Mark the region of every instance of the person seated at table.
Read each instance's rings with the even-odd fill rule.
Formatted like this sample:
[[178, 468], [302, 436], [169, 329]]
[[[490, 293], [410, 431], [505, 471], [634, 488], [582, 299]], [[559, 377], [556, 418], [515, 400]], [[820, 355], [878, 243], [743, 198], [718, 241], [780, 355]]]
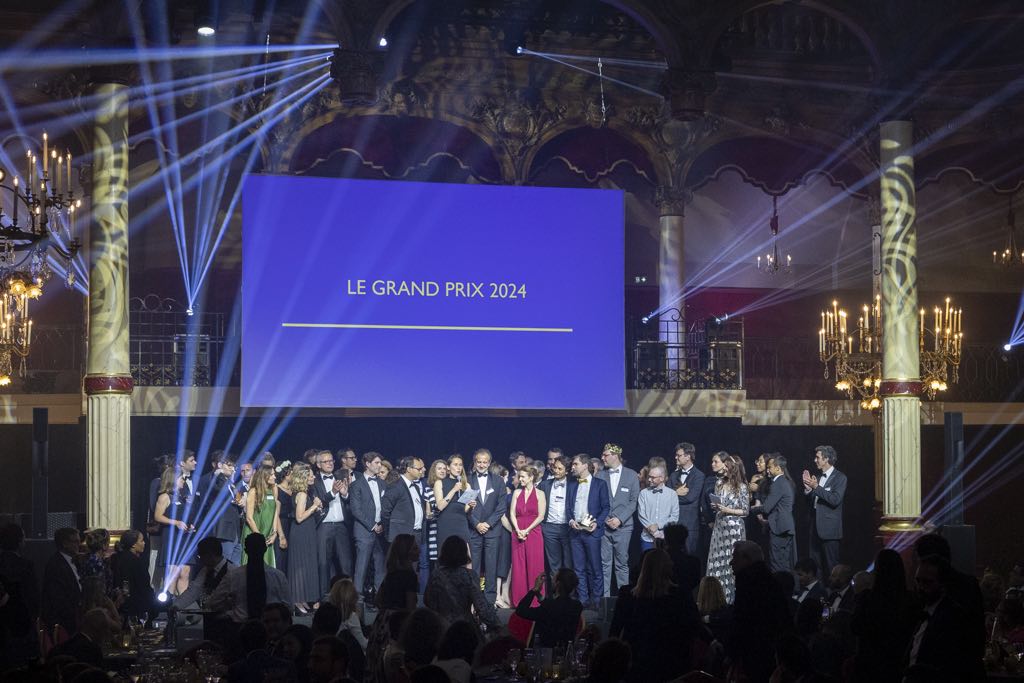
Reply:
[[103, 655], [100, 644], [106, 641], [112, 634], [110, 618], [102, 608], [95, 608], [86, 612], [82, 618], [79, 630], [68, 640], [54, 647], [47, 655], [48, 659], [63, 656], [71, 656], [74, 660], [102, 668]]
[[128, 591], [120, 608], [122, 614], [143, 619], [152, 619], [159, 610], [152, 586], [152, 581], [148, 569], [148, 558], [143, 558], [142, 554], [145, 548], [145, 541], [141, 532], [131, 529], [123, 533], [118, 544], [118, 551], [112, 559], [114, 586], [121, 588], [127, 583]]
[[271, 655], [267, 648], [267, 631], [262, 622], [256, 619], [250, 619], [242, 624], [238, 632], [239, 651], [244, 655], [229, 666], [227, 678], [228, 683], [249, 683], [253, 681], [273, 680], [278, 681], [296, 681], [296, 671], [293, 662]]
[[246, 565], [230, 569], [205, 604], [208, 609], [225, 613], [234, 623], [241, 623], [252, 617], [261, 616], [265, 605], [272, 602], [292, 603], [287, 576], [278, 569], [266, 565], [264, 561], [264, 550], [267, 546], [266, 537], [258, 533], [253, 533], [245, 538], [245, 548], [249, 561]]
[[323, 636], [316, 639], [313, 643], [309, 658], [309, 679], [311, 683], [339, 683], [343, 681], [352, 681], [348, 677], [349, 651], [341, 640], [333, 636]]
[[475, 610], [479, 620], [490, 628], [497, 629], [499, 625], [494, 608], [481, 591], [479, 575], [465, 566], [470, 562], [468, 542], [458, 536], [451, 536], [444, 541], [440, 552], [437, 570], [432, 573], [424, 593], [424, 605], [437, 613], [450, 624], [461, 619], [475, 621], [471, 610]]
[[516, 615], [534, 622], [533, 639], [534, 646], [554, 647], [572, 642], [581, 626], [582, 604], [572, 596], [578, 585], [578, 578], [574, 570], [562, 567], [556, 574], [554, 580], [554, 596], [547, 598], [536, 607], [531, 606], [534, 598], [540, 598], [540, 592], [546, 580], [546, 575], [538, 575], [531, 590], [521, 599], [516, 608]]
[[182, 609], [187, 609], [205, 601], [223, 580], [229, 570], [234, 566], [223, 556], [223, 544], [218, 537], [209, 536], [202, 539], [197, 546], [198, 565], [196, 576], [191, 580], [188, 588], [175, 599], [175, 606]]
[[447, 675], [451, 683], [469, 683], [473, 678], [472, 666], [477, 648], [481, 642], [478, 630], [474, 624], [464, 620], [458, 620], [450, 625], [443, 636], [438, 647], [437, 654], [433, 664], [443, 670]]

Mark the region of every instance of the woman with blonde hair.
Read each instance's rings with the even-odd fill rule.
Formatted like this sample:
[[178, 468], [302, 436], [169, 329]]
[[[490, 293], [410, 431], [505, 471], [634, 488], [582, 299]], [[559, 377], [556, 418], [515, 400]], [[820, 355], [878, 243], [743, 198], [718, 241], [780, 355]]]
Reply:
[[[453, 535], [468, 541], [469, 529], [467, 514], [469, 510], [465, 504], [459, 502], [459, 497], [470, 487], [461, 455], [453, 454], [447, 460], [448, 477], [431, 482], [437, 513], [437, 546], [442, 547], [446, 539]], [[431, 474], [435, 471], [432, 465]]]
[[317, 556], [317, 536], [315, 515], [322, 507], [322, 500], [314, 495], [309, 495], [309, 488], [314, 484], [315, 478], [312, 469], [303, 462], [293, 466], [288, 476], [288, 483], [293, 497], [294, 507], [290, 535], [290, 558], [287, 570], [291, 595], [297, 611], [301, 614], [308, 614], [311, 603], [316, 610], [320, 596], [319, 589], [319, 574]]
[[732, 607], [726, 603], [724, 590], [721, 583], [716, 577], [706, 576], [701, 579], [698, 590], [697, 607], [702, 620], [708, 626], [717, 641], [724, 642], [729, 634], [732, 618]]
[[339, 636], [343, 631], [348, 631], [359, 644], [363, 651], [366, 651], [368, 641], [363, 631], [362, 619], [358, 603], [358, 595], [354, 582], [350, 579], [346, 578], [335, 582], [330, 591], [327, 600], [338, 608], [341, 612], [342, 622], [338, 632]]
[[[264, 556], [264, 565], [275, 567], [274, 541], [278, 541], [283, 547], [287, 548], [287, 542], [281, 531], [276, 485], [276, 474], [272, 466], [261, 466], [254, 474], [251, 481], [251, 488], [246, 498], [245, 524], [242, 533], [242, 542], [244, 547], [246, 538], [251, 534], [258, 533], [265, 537], [266, 549]], [[243, 548], [242, 565], [247, 564], [248, 556]]]
[[167, 558], [168, 549], [184, 547], [182, 542], [173, 543], [169, 529], [173, 527], [186, 534], [192, 528], [180, 518], [184, 515], [184, 480], [174, 465], [170, 465], [162, 472], [152, 519], [166, 528], [157, 556], [156, 563], [157, 570], [166, 567], [161, 585], [166, 586], [166, 590], [176, 596], [187, 590], [189, 579], [189, 567], [187, 563], [169, 564], [178, 558]]
[[509, 511], [509, 516], [512, 529], [511, 540], [511, 579], [510, 594], [512, 606], [518, 605], [521, 600], [530, 590], [538, 575], [543, 575], [545, 570], [543, 539], [540, 525], [546, 514], [547, 503], [545, 493], [535, 486], [540, 480], [543, 472], [531, 463], [518, 471], [517, 476], [519, 486], [513, 491]]
[[723, 451], [712, 455], [711, 467], [718, 477], [714, 494], [711, 498], [711, 508], [716, 514], [710, 545], [706, 575], [716, 577], [721, 581], [725, 594], [727, 603], [732, 604], [734, 593], [734, 578], [730, 563], [734, 544], [738, 541], [746, 539], [744, 518], [749, 514], [749, 491], [746, 483], [742, 465], [738, 458]]

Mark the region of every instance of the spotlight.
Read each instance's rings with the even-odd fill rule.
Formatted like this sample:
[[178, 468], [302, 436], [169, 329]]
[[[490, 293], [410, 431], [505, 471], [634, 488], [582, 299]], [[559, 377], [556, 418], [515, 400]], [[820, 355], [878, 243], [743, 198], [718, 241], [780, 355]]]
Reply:
[[194, 15], [194, 25], [198, 34], [204, 37], [208, 37], [213, 36], [216, 32], [216, 19], [214, 6], [214, 0], [200, 0], [197, 4]]
[[729, 320], [730, 314], [726, 313], [719, 316], [714, 316], [714, 323], [720, 325]]
[[1012, 345], [1010, 343], [1006, 343], [1002, 347], [1004, 351], [1009, 351], [1012, 349]]
[[215, 35], [216, 29], [212, 26], [208, 25], [204, 23], [204, 24], [197, 27], [197, 32], [199, 36], [207, 37]]
[[521, 46], [516, 46], [515, 51], [516, 55], [522, 55], [524, 52], [524, 48]]
[[166, 603], [170, 597], [166, 591], [161, 591], [157, 597], [158, 602], [162, 603]]
[[649, 320], [649, 317], [645, 316], [641, 319], [642, 324], [648, 324]]
[[388, 42], [386, 38], [382, 36], [379, 41], [379, 47], [384, 48], [388, 47]]
[[193, 308], [189, 307], [188, 309], [187, 307], [186, 314], [188, 316], [192, 316], [194, 315], [194, 311]]

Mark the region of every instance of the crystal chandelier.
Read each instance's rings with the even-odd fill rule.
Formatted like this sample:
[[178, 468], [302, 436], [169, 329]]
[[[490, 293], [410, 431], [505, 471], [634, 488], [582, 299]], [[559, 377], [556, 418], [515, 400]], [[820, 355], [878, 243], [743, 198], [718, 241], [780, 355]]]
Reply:
[[48, 136], [44, 133], [41, 159], [30, 150], [26, 151], [24, 175], [19, 176], [15, 170], [0, 169], [0, 386], [10, 385], [16, 359], [20, 359], [20, 375], [25, 375], [25, 361], [31, 349], [33, 323], [29, 311], [30, 301], [40, 298], [45, 283], [52, 275], [48, 259], [51, 254], [60, 259], [66, 273], [65, 283], [68, 288], [74, 286], [74, 269], [71, 262], [81, 246], [74, 237], [75, 212], [81, 205], [81, 200], [75, 198], [72, 188], [72, 158], [70, 152], [63, 154], [50, 148]]
[[[820, 360], [825, 364], [825, 378], [835, 378], [835, 388], [851, 398], [861, 398], [861, 408], [875, 410], [881, 407], [879, 392], [882, 380], [882, 315], [880, 297], [876, 296], [871, 306], [863, 305], [855, 325], [846, 311], [833, 299], [831, 309], [821, 312], [821, 326], [818, 332]], [[947, 296], [944, 307], [935, 306], [930, 320], [926, 319], [925, 308], [920, 309], [918, 326], [920, 373], [924, 392], [929, 399], [947, 390], [949, 384], [957, 382], [962, 349], [962, 310], [951, 307], [951, 299]]]
[[784, 261], [780, 256], [778, 248], [777, 240], [779, 229], [779, 219], [777, 209], [777, 195], [772, 195], [773, 211], [770, 221], [771, 245], [771, 249], [764, 257], [757, 256], [757, 270], [770, 275], [774, 275], [780, 272], [787, 273], [791, 273], [791, 256], [786, 253]]
[[1013, 208], [1013, 196], [1011, 193], [1008, 197], [1008, 207], [1006, 227], [1007, 233], [1005, 248], [1000, 252], [993, 251], [992, 255], [994, 264], [1008, 268], [1024, 266], [1024, 251], [1019, 250], [1015, 236], [1015, 216]]

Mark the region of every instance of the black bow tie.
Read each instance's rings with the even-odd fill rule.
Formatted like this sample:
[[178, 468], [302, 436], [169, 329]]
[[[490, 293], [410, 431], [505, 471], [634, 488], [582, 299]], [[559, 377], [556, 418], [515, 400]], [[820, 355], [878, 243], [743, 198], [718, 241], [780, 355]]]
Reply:
[[334, 479], [334, 475], [330, 474], [332, 475], [322, 475], [322, 478], [325, 480], [330, 479]]
[[552, 485], [555, 487], [565, 487], [565, 483], [564, 481], [562, 482], [557, 482]]
[[651, 489], [651, 492], [655, 494], [659, 494], [663, 492], [663, 489], [657, 488], [653, 489]]
[[608, 471], [612, 474], [619, 473], [620, 470], [616, 468], [617, 469], [611, 469]]

